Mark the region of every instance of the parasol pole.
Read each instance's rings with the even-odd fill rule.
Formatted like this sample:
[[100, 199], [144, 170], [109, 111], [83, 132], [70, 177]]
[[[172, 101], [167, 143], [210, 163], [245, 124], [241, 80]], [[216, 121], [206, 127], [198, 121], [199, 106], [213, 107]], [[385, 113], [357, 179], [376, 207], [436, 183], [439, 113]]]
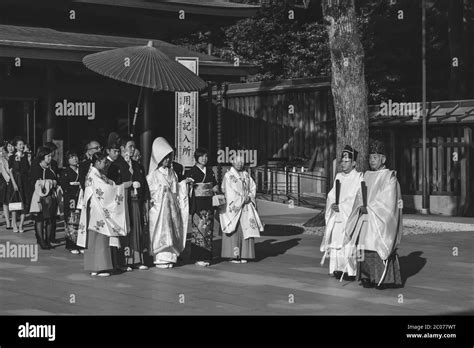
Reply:
[[140, 90], [136, 107], [134, 112], [134, 116], [132, 126], [132, 130], [130, 135], [132, 139], [134, 135], [136, 121], [138, 113], [141, 100], [141, 99], [143, 92], [143, 87], [140, 87]]

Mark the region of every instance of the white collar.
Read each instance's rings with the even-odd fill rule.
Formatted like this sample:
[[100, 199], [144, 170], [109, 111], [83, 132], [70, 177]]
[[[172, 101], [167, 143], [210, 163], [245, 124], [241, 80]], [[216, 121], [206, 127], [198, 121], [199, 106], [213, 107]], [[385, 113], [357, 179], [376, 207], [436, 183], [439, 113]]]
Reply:
[[201, 170], [205, 175], [206, 173], [207, 169], [205, 166], [204, 169], [201, 169], [201, 166], [200, 168], [197, 164], [196, 167]]

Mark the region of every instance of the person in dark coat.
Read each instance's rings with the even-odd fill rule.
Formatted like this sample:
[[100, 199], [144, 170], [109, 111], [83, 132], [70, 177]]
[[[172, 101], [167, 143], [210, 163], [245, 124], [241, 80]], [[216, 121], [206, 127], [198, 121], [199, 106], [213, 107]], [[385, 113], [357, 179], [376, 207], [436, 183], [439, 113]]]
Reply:
[[58, 147], [53, 143], [55, 142], [46, 142], [44, 146], [48, 148], [51, 151], [51, 155], [52, 157], [50, 166], [53, 171], [58, 175], [60, 174], [59, 170], [58, 163], [55, 159]]
[[[11, 173], [12, 186], [14, 193], [10, 202], [16, 202], [21, 201], [23, 204], [23, 210], [19, 211], [12, 211], [12, 221], [13, 231], [22, 233], [24, 232], [23, 227], [25, 217], [25, 213], [29, 211], [29, 206], [32, 192], [29, 180], [29, 175], [30, 165], [27, 157], [24, 153], [24, 142], [21, 137], [16, 137], [12, 143], [15, 148], [16, 153], [9, 158], [9, 165]], [[20, 225], [18, 230], [16, 219], [17, 213], [20, 213]]]
[[102, 170], [103, 174], [107, 176], [108, 171], [111, 164], [119, 157], [120, 153], [120, 139], [117, 133], [113, 132], [109, 134], [106, 148], [105, 148], [107, 156], [104, 169]]
[[[128, 211], [130, 222], [130, 229], [128, 237], [120, 237], [121, 251], [117, 253], [117, 257], [114, 261], [117, 268], [123, 271], [131, 271], [133, 266], [139, 269], [147, 269], [144, 258], [144, 251], [147, 247], [146, 239], [144, 235], [144, 203], [149, 200], [149, 191], [145, 173], [143, 167], [138, 163], [132, 159], [135, 148], [135, 143], [133, 139], [129, 138], [124, 138], [120, 140], [120, 147], [121, 153], [115, 161], [111, 164], [107, 173], [107, 177], [112, 180], [118, 185], [128, 181], [133, 181], [133, 186], [128, 189]], [[129, 255], [122, 253], [128, 249]]]
[[58, 183], [58, 178], [51, 166], [51, 162], [52, 158], [51, 151], [48, 147], [40, 147], [36, 158], [31, 168], [30, 177], [31, 186], [35, 188], [31, 202], [30, 213], [35, 214], [35, 232], [38, 243], [42, 249], [51, 249], [54, 242], [55, 244], [56, 219], [58, 204], [56, 190]]

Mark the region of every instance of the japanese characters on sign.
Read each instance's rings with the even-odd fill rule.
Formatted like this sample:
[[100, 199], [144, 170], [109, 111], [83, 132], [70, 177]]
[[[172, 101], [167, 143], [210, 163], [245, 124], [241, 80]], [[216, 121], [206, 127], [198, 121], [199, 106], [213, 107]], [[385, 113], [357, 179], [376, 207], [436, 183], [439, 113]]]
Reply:
[[[198, 92], [175, 92], [176, 108], [176, 118], [176, 132], [175, 137], [177, 154], [176, 152], [176, 161], [187, 167], [194, 166], [194, 152], [197, 146], [198, 140]], [[198, 75], [198, 58], [181, 58], [177, 57], [176, 60]]]

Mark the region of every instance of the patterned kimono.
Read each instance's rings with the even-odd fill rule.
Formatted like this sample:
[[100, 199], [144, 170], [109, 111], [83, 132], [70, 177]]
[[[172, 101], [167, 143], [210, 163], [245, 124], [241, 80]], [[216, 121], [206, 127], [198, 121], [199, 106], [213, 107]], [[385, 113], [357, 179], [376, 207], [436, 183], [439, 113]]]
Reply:
[[[342, 172], [337, 174], [334, 181], [334, 186], [328, 194], [326, 205], [326, 211], [325, 216], [326, 228], [320, 249], [324, 253], [323, 262], [328, 253], [330, 258], [329, 273], [331, 274], [335, 271], [345, 271], [350, 276], [356, 276], [356, 268], [347, 263], [349, 248], [343, 247], [344, 233], [348, 218], [352, 211], [355, 198], [361, 186], [362, 174], [353, 169], [350, 173], [346, 174]], [[338, 179], [340, 183], [339, 212], [335, 212], [331, 207], [336, 201], [336, 182]]]
[[188, 193], [187, 184], [183, 181], [178, 183], [177, 174], [170, 168], [164, 168], [160, 167], [148, 174], [147, 180], [150, 192], [152, 205], [149, 212], [149, 223], [151, 248], [151, 252], [154, 256], [154, 264], [161, 264], [176, 263], [178, 257], [185, 247], [188, 223], [189, 210]]
[[[227, 258], [237, 258], [250, 259], [255, 258], [254, 243], [254, 238], [260, 237], [260, 231], [263, 231], [263, 226], [256, 209], [256, 185], [254, 181], [246, 171], [238, 172], [233, 166], [224, 176], [222, 184], [222, 190], [225, 194], [226, 204], [220, 211], [220, 222], [223, 233], [221, 256]], [[249, 202], [245, 203], [246, 198], [250, 198]]]
[[112, 263], [109, 246], [119, 246], [118, 237], [127, 235], [126, 202], [124, 185], [116, 185], [102, 174], [95, 167], [91, 167], [89, 172], [86, 177], [84, 194], [80, 204], [83, 206], [77, 206], [82, 209], [78, 231], [77, 245], [86, 248], [85, 256], [85, 269], [93, 271], [107, 270], [112, 268]]
[[193, 189], [190, 200], [190, 213], [192, 217], [192, 225], [191, 254], [192, 259], [196, 261], [212, 261], [213, 232], [214, 222], [214, 209], [212, 204], [213, 188], [217, 183], [212, 169], [208, 167], [203, 171], [196, 165], [189, 170], [188, 176], [194, 180]]

